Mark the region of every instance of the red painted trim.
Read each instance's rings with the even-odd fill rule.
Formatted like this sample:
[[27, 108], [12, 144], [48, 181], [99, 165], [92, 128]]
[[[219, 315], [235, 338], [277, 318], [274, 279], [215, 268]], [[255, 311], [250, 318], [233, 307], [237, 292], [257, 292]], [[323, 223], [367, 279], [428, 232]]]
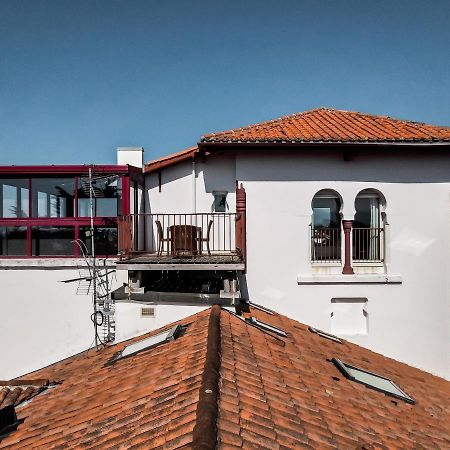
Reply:
[[354, 273], [353, 269], [351, 265], [351, 238], [352, 220], [343, 220], [344, 237], [345, 253], [344, 265], [342, 273], [345, 274], [353, 275]]
[[129, 215], [130, 213], [130, 177], [126, 176], [122, 176], [122, 209], [121, 214], [124, 215]]
[[31, 226], [27, 226], [27, 257], [32, 257], [32, 233]]
[[131, 166], [125, 165], [31, 165], [17, 166], [13, 165], [11, 166], [0, 166], [0, 174], [4, 174], [8, 175], [12, 174], [25, 175], [49, 175], [62, 174], [81, 175], [85, 175], [90, 167], [97, 173], [126, 174], [133, 172], [133, 174], [137, 175], [135, 168], [131, 168]]

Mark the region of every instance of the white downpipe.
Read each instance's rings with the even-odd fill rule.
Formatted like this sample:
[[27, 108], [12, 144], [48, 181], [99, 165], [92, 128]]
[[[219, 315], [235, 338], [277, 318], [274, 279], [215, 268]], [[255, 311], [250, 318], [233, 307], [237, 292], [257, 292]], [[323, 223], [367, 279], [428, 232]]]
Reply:
[[196, 213], [196, 164], [194, 159], [192, 162], [192, 213]]

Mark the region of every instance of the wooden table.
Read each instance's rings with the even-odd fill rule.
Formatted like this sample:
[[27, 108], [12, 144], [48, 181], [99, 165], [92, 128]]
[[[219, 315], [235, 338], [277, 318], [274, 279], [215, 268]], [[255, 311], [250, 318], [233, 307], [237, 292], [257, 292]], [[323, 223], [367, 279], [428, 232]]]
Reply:
[[177, 256], [194, 256], [198, 254], [198, 238], [201, 228], [193, 225], [173, 225], [167, 228], [170, 241], [171, 254]]

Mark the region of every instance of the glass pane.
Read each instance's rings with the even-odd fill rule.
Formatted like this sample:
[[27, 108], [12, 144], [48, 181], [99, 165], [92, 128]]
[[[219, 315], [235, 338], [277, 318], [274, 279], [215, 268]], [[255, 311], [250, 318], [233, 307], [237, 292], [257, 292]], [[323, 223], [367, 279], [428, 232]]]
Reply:
[[313, 198], [313, 228], [340, 228], [340, 203], [339, 199], [335, 198]]
[[402, 396], [406, 395], [401, 391], [401, 390], [397, 388], [393, 382], [387, 379], [350, 367], [346, 365], [346, 368], [352, 377], [361, 382], [381, 390], [394, 394]]
[[214, 212], [221, 213], [226, 212], [226, 194], [215, 194], [214, 197]]
[[5, 218], [13, 218], [28, 217], [29, 211], [29, 183], [28, 179], [0, 179], [0, 217]]
[[379, 198], [373, 197], [357, 197], [355, 202], [355, 206], [356, 212], [353, 225], [354, 228], [378, 228], [380, 225], [380, 217]]
[[[94, 239], [95, 251], [96, 255], [117, 255], [118, 251], [117, 242], [117, 227], [94, 227]], [[91, 254], [91, 248], [90, 227], [80, 227], [80, 238], [83, 242], [88, 250], [88, 254]]]
[[96, 198], [96, 216], [101, 217], [115, 217], [118, 215], [117, 200], [116, 198]]
[[165, 342], [168, 338], [169, 334], [173, 330], [167, 330], [156, 335], [146, 338], [134, 343], [129, 345], [124, 348], [120, 356], [123, 357], [131, 355], [147, 348], [152, 347]]
[[57, 218], [64, 217], [74, 217], [75, 180], [72, 178], [36, 178], [32, 180], [32, 207], [33, 217], [53, 217]]
[[[120, 214], [122, 194], [121, 185], [121, 178], [115, 175], [93, 178], [94, 213], [95, 217], [115, 217]], [[78, 198], [78, 217], [90, 217], [90, 210], [89, 201], [90, 193], [89, 178], [85, 177], [79, 179]]]
[[47, 256], [54, 255], [69, 256], [74, 255], [74, 242], [75, 234], [74, 227], [57, 227], [44, 226], [40, 227], [32, 227], [32, 256]]
[[88, 198], [79, 198], [78, 201], [78, 216], [81, 217], [89, 217], [90, 215], [90, 199]]
[[5, 256], [22, 256], [27, 254], [27, 227], [0, 227], [0, 255]]

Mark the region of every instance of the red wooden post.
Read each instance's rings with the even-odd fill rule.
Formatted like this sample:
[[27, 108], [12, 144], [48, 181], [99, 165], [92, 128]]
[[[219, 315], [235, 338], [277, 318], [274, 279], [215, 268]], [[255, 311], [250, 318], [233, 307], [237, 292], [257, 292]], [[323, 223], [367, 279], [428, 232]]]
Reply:
[[241, 182], [240, 188], [236, 181], [236, 214], [237, 212], [236, 221], [236, 231], [235, 235], [236, 245], [236, 250], [240, 252], [243, 258], [245, 265], [246, 263], [246, 193], [244, 188]]
[[344, 238], [345, 254], [344, 265], [342, 273], [345, 274], [355, 274], [351, 265], [351, 238], [352, 220], [343, 220]]

